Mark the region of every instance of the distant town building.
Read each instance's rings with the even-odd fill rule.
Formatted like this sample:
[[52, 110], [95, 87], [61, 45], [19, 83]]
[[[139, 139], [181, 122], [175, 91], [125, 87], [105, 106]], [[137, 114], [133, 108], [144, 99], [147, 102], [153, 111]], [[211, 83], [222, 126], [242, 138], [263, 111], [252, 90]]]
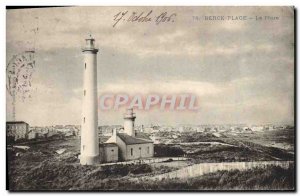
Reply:
[[264, 129], [264, 127], [262, 126], [254, 126], [250, 128], [254, 131], [263, 131]]
[[29, 130], [29, 124], [23, 121], [7, 121], [6, 124], [7, 138], [10, 140], [16, 141], [22, 139], [27, 139], [28, 134]]
[[38, 133], [33, 130], [30, 130], [28, 134], [28, 135], [27, 139], [32, 140], [32, 139], [36, 139], [38, 137]]

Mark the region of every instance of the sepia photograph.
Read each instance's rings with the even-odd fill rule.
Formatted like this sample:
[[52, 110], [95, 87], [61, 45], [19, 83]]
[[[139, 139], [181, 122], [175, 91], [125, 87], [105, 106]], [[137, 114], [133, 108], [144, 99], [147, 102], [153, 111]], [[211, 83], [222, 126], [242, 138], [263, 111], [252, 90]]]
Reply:
[[6, 63], [5, 67], [6, 139], [6, 189], [11, 192], [36, 191], [75, 191], [118, 192], [138, 191], [147, 192], [178, 191], [190, 192], [235, 191], [279, 191], [296, 191], [296, 132], [296, 102], [295, 83], [296, 79], [295, 52], [295, 7], [291, 6], [77, 6], [51, 7], [19, 7], [7, 6], [6, 11]]

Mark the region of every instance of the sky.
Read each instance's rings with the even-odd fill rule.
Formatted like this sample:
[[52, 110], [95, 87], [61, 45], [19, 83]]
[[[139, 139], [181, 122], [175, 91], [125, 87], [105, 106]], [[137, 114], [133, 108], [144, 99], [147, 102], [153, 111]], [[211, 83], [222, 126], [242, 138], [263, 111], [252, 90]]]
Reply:
[[[274, 123], [294, 123], [294, 13], [292, 7], [66, 7], [62, 8], [47, 8], [12, 10], [7, 10], [6, 19], [6, 46], [7, 70], [11, 66], [10, 62], [16, 54], [21, 54], [29, 50], [35, 50], [34, 58], [35, 64], [30, 80], [29, 96], [25, 98], [16, 97], [14, 105], [12, 96], [6, 92], [7, 120], [23, 120], [34, 126], [40, 126], [62, 124], [80, 124], [82, 106], [81, 106], [83, 79], [83, 57], [81, 49], [90, 32], [96, 40], [96, 45], [99, 49], [97, 70], [98, 78], [98, 96], [108, 92], [112, 94], [125, 93], [131, 95], [140, 94], [145, 95], [153, 92], [165, 94], [192, 93], [196, 95], [199, 108], [198, 112], [184, 111], [162, 111], [155, 109], [148, 111], [136, 111], [137, 115], [136, 124], [227, 124], [242, 123], [251, 124]], [[114, 125], [123, 123], [122, 115], [125, 108], [119, 110], [99, 111], [98, 125]], [[147, 14], [151, 11], [152, 22], [133, 22], [121, 21], [114, 27], [114, 16], [120, 12], [128, 11], [124, 18], [128, 18], [132, 12]], [[204, 20], [204, 16], [246, 16], [253, 19], [243, 20]], [[155, 24], [155, 17], [166, 11], [168, 15], [175, 14], [170, 22]], [[278, 20], [255, 20], [256, 16], [269, 16], [278, 17]]]

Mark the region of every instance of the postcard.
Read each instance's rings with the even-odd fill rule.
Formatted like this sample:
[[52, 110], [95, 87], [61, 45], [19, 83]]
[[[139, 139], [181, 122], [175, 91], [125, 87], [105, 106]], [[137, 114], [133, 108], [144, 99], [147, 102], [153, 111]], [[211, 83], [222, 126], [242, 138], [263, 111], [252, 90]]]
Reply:
[[133, 7], [99, 6], [72, 6], [68, 7], [6, 7], [6, 147], [7, 161], [7, 191], [141, 191], [145, 192], [162, 191], [295, 191], [295, 34], [295, 8], [284, 6], [241, 7], [237, 6], [222, 7], [180, 6]]

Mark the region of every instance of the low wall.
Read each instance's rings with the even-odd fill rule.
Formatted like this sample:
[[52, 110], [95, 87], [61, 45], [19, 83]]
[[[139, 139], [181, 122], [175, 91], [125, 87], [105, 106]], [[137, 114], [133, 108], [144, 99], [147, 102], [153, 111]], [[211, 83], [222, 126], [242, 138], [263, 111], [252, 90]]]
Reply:
[[160, 158], [154, 158], [140, 159], [128, 161], [123, 162], [107, 163], [102, 164], [99, 166], [116, 165], [120, 165], [118, 164], [122, 165], [135, 164], [145, 164], [158, 163], [170, 160], [171, 158], [174, 161], [182, 161], [189, 160], [189, 158], [181, 157], [164, 157]]
[[152, 177], [144, 177], [138, 178], [142, 180], [148, 179], [146, 180], [156, 180], [169, 179], [178, 178], [182, 179], [200, 176], [209, 173], [211, 173], [223, 170], [232, 170], [237, 169], [243, 171], [241, 170], [246, 170], [257, 167], [261, 167], [262, 168], [270, 165], [279, 166], [285, 168], [286, 168], [295, 163], [292, 161], [260, 161], [256, 162], [234, 162], [212, 163], [202, 163], [190, 166], [171, 172], [154, 176]]

